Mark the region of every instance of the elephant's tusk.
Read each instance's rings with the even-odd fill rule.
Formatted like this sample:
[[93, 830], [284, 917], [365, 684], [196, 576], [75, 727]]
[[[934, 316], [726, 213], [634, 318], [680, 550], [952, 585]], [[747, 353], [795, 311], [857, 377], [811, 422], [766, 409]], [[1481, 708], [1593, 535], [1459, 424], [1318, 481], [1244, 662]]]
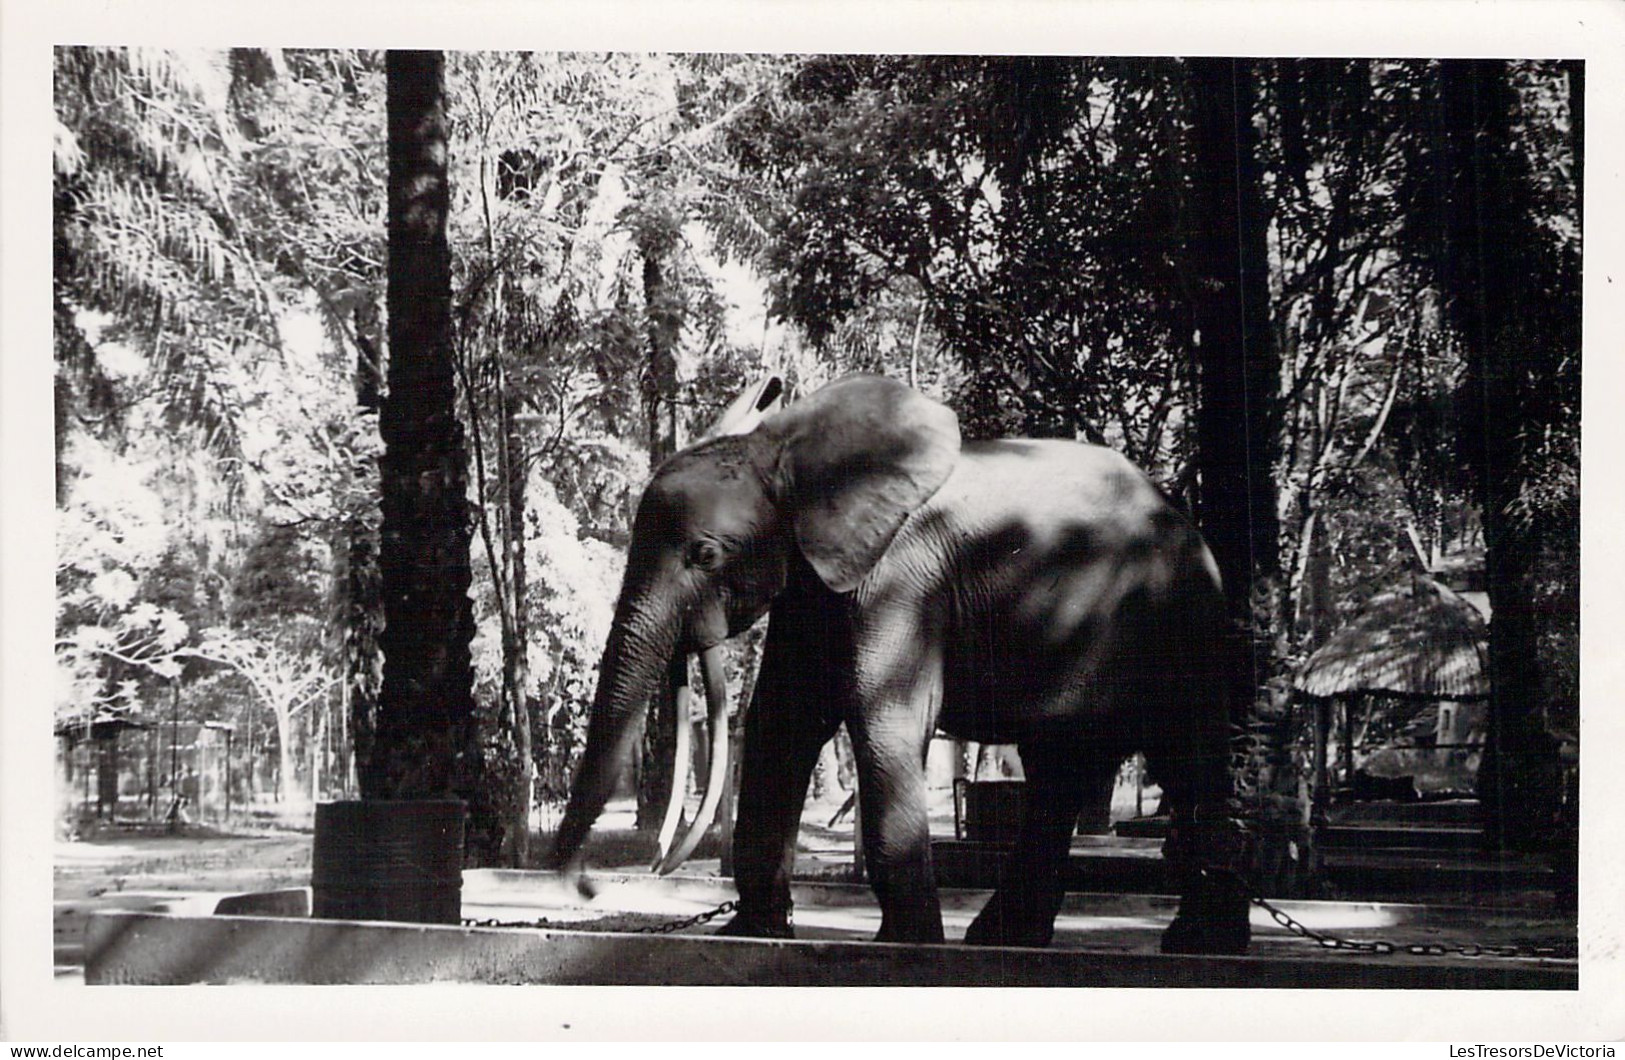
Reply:
[[764, 417], [778, 410], [782, 405], [781, 399], [784, 389], [782, 379], [775, 375], [769, 375], [741, 392], [716, 421], [695, 442], [699, 442], [726, 435], [743, 435], [754, 431]]
[[682, 814], [691, 764], [691, 744], [692, 740], [690, 714], [692, 691], [688, 681], [686, 655], [680, 670], [673, 668], [673, 676], [677, 681], [675, 689], [676, 738], [671, 791], [659, 835], [657, 852], [650, 871], [658, 870], [668, 854]]
[[702, 670], [707, 700], [711, 742], [709, 775], [699, 811], [684, 838], [664, 859], [656, 869], [662, 875], [669, 873], [689, 857], [711, 825], [724, 787], [724, 778], [729, 767], [729, 748], [727, 687], [720, 644], [705, 650], [701, 655]]

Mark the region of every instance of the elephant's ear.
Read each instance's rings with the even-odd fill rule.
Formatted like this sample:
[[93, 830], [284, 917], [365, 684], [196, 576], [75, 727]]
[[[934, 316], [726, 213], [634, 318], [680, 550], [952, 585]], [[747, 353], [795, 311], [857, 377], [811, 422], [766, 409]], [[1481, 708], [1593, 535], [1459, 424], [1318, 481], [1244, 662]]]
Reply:
[[823, 582], [838, 593], [853, 589], [881, 557], [906, 518], [939, 489], [958, 458], [960, 439], [956, 415], [949, 409], [897, 381], [875, 376], [848, 376], [829, 385], [764, 422], [763, 430], [775, 436], [781, 446], [778, 470], [781, 506], [791, 517], [799, 548]]

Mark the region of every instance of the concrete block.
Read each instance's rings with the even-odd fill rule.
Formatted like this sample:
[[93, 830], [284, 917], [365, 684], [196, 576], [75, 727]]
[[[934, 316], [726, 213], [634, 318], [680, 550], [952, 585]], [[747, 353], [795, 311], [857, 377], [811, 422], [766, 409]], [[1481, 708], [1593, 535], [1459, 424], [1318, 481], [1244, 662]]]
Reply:
[[213, 911], [217, 915], [284, 917], [310, 917], [312, 910], [312, 890], [309, 886], [270, 891], [223, 896], [217, 903]]
[[1158, 954], [900, 945], [864, 942], [751, 940], [692, 935], [641, 935], [226, 916], [183, 917], [146, 913], [108, 913], [93, 917], [87, 933], [87, 984], [167, 984], [200, 983], [401, 984], [435, 982], [585, 985], [874, 986], [1269, 987], [1447, 989], [1578, 989], [1578, 967], [1570, 962], [1487, 960], [1465, 961], [1403, 956], [1372, 958], [1340, 954], [1314, 959], [1262, 957], [1171, 957]]

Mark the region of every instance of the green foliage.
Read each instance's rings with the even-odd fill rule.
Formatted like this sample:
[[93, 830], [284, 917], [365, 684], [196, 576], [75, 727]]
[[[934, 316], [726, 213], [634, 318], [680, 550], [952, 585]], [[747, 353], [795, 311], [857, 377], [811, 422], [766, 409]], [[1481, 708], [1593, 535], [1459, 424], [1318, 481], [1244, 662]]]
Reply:
[[[323, 557], [330, 527], [373, 492], [355, 473], [374, 454], [345, 402], [354, 359], [338, 356], [346, 314], [376, 286], [384, 239], [374, 172], [381, 164], [381, 106], [373, 102], [376, 62], [349, 53], [193, 52], [65, 47], [56, 54], [55, 251], [59, 495], [67, 531], [59, 551], [59, 638], [66, 667], [83, 678], [69, 697], [81, 703], [118, 693], [128, 710], [163, 714], [176, 679], [189, 691], [217, 667], [195, 656], [200, 631], [222, 626], [228, 604], [240, 629], [296, 643], [303, 671], [322, 672]], [[280, 557], [251, 559], [259, 584], [237, 593], [236, 571], [267, 518], [285, 546]]]
[[741, 168], [778, 196], [761, 221], [772, 238], [760, 260], [770, 279], [773, 310], [802, 326], [815, 342], [830, 341], [841, 323], [890, 292], [915, 291], [929, 308], [929, 324], [966, 367], [957, 402], [971, 432], [1079, 435], [1115, 443], [1149, 466], [1171, 473], [1178, 447], [1168, 424], [1184, 384], [1175, 356], [1184, 342], [1178, 308], [1162, 293], [1174, 285], [1179, 192], [1171, 155], [1177, 123], [1168, 64], [1123, 64], [1090, 59], [809, 57], [728, 131], [728, 144]]
[[234, 581], [230, 617], [235, 625], [271, 624], [297, 614], [320, 615], [323, 600], [319, 580], [328, 572], [324, 557], [312, 556], [306, 542], [289, 526], [269, 526], [249, 549]]
[[[720, 253], [702, 222], [731, 218], [726, 173], [706, 125], [726, 119], [750, 93], [735, 73], [759, 70], [761, 64], [725, 57], [476, 54], [456, 57], [451, 79], [456, 199], [452, 218], [460, 289], [457, 318], [466, 399], [476, 428], [476, 462], [484, 468], [482, 522], [491, 532], [491, 555], [481, 556], [480, 635], [475, 645], [479, 696], [486, 709], [503, 695], [503, 628], [526, 628], [524, 696], [543, 793], [562, 795], [579, 749], [633, 504], [648, 474], [651, 409], [664, 406], [680, 437], [693, 437], [755, 372], [754, 358], [730, 338]], [[675, 359], [674, 395], [658, 395], [649, 351], [656, 342]], [[524, 566], [510, 548], [495, 547], [522, 533]], [[503, 468], [503, 451], [521, 474]]]
[[135, 709], [144, 682], [178, 675], [181, 666], [173, 655], [189, 635], [185, 615], [196, 615], [195, 606], [166, 577], [169, 543], [162, 502], [152, 487], [154, 465], [120, 457], [91, 437], [78, 437], [66, 458], [74, 473], [57, 521], [56, 613], [58, 684], [55, 709], [59, 719], [109, 707]]

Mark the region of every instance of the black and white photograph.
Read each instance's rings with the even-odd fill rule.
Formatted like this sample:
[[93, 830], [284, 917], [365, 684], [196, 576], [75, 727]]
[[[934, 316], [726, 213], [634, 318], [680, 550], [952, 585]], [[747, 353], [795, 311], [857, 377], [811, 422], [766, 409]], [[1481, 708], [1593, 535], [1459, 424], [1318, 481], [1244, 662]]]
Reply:
[[[993, 5], [880, 4], [854, 27], [798, 5], [692, 6], [698, 25], [627, 2], [573, 24], [558, 5], [472, 30], [449, 1], [401, 27], [321, 24], [158, 25], [123, 10], [30, 29], [7, 76], [5, 308], [5, 889], [6, 1038], [69, 1040], [194, 1038], [287, 1039], [290, 985], [330, 1038], [1180, 1038], [1605, 1041], [1623, 1036], [1620, 989], [1616, 678], [1615, 424], [1621, 11], [1612, 5], [1488, 3], [1327, 4], [1349, 33], [1318, 33], [1304, 6], [1254, 39], [1234, 24], [1280, 6], [1196, 0], [1152, 5], [1023, 4], [1017, 33]], [[498, 1006], [501, 1029], [436, 1023], [458, 1007]]]

